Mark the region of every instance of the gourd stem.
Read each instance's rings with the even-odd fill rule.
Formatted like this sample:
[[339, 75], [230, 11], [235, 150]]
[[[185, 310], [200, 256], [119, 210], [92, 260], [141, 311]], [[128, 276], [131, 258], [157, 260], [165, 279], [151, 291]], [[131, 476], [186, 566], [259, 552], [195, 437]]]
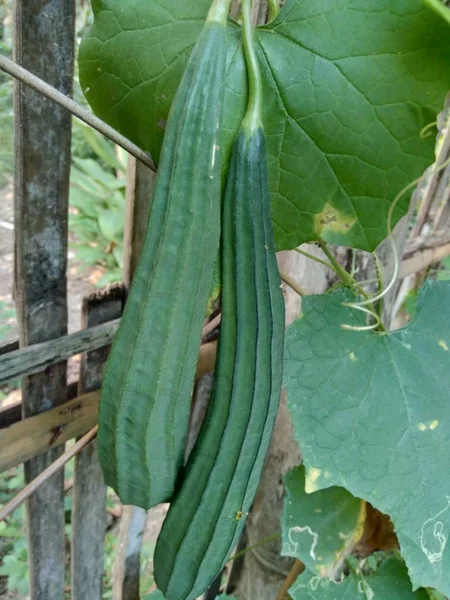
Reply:
[[238, 552], [228, 559], [227, 564], [243, 556], [249, 552], [257, 548], [270, 542], [281, 538], [281, 534], [274, 534], [267, 537], [252, 545], [245, 548], [241, 551]]
[[253, 32], [251, 12], [251, 0], [242, 0], [243, 33], [244, 41], [244, 48], [247, 66], [249, 91], [249, 99], [247, 111], [242, 124], [245, 129], [250, 132], [261, 127], [262, 127], [263, 94], [261, 73], [256, 53]]
[[308, 295], [308, 292], [299, 284], [291, 277], [286, 273], [284, 272], [280, 272], [280, 276], [281, 280], [300, 296], [304, 296]]
[[[326, 242], [322, 238], [318, 238], [318, 243], [326, 255], [333, 267], [333, 268], [345, 286], [351, 289], [354, 293], [359, 294], [364, 297], [369, 308], [365, 310], [363, 310], [356, 305], [345, 304], [373, 316], [378, 322], [375, 329], [377, 331], [385, 331], [385, 329], [370, 297], [362, 288], [360, 284], [356, 282], [353, 276], [349, 273], [339, 264], [330, 250]], [[348, 329], [364, 331], [367, 328], [357, 328], [344, 326], [344, 328]]]
[[324, 260], [299, 248], [295, 248], [294, 250], [298, 253], [330, 269], [334, 270], [334, 268], [332, 264], [331, 263]]
[[280, 9], [279, 0], [268, 0], [269, 10], [269, 21], [273, 21], [278, 15], [280, 11]]
[[345, 286], [351, 289], [355, 288], [355, 281], [353, 277], [339, 264], [328, 247], [327, 243], [323, 239], [319, 238], [318, 242], [321, 248], [329, 260], [333, 268], [336, 273], [340, 278]]
[[207, 21], [215, 21], [226, 24], [232, 0], [213, 0], [211, 7], [208, 14]]

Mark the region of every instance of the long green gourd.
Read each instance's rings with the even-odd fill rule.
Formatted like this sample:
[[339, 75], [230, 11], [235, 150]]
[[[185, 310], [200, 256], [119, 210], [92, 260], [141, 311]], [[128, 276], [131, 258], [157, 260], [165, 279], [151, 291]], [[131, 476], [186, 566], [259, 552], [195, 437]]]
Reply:
[[221, 164], [220, 153], [222, 109], [224, 89], [226, 49], [225, 33], [230, 0], [214, 0], [199, 40], [191, 55], [171, 109], [164, 140], [151, 212], [141, 257], [107, 366], [100, 405], [98, 442], [100, 459], [106, 483], [115, 489], [124, 504], [133, 504], [146, 509], [171, 498], [179, 468], [183, 463], [191, 393], [201, 338], [201, 332], [213, 275], [214, 264], [219, 245], [221, 199], [220, 182]]
[[236, 544], [256, 493], [279, 405], [282, 375], [282, 354], [284, 334], [284, 305], [275, 253], [270, 212], [265, 139], [261, 123], [262, 105], [262, 87], [256, 55], [253, 48], [249, 1], [243, 1], [245, 44], [249, 74], [250, 98], [248, 111], [233, 147], [223, 210], [222, 227], [222, 321], [214, 392], [198, 441], [187, 464], [183, 480], [175, 495], [157, 542], [154, 562], [156, 582], [167, 600], [193, 600], [202, 594], [218, 575]]

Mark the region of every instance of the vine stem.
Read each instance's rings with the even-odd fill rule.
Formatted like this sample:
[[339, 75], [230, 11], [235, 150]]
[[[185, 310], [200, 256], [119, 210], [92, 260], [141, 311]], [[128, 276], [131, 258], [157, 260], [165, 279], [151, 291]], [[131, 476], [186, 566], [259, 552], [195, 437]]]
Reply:
[[202, 339], [203, 339], [211, 333], [215, 329], [220, 325], [222, 316], [220, 312], [214, 319], [213, 319], [206, 324], [203, 329], [202, 334]]
[[[365, 299], [364, 303], [344, 303], [345, 306], [359, 310], [375, 319], [375, 325], [357, 327], [344, 325], [341, 326], [346, 330], [363, 331], [375, 330], [384, 332], [385, 328], [381, 321], [379, 314], [374, 307], [374, 302], [377, 298], [372, 299], [355, 280], [353, 276], [344, 269], [338, 262], [328, 247], [327, 243], [320, 237], [318, 243], [329, 260], [333, 268], [345, 286], [364, 297]], [[369, 308], [363, 308], [366, 304]], [[382, 311], [382, 307], [378, 310]]]
[[31, 73], [5, 56], [0, 54], [0, 69], [7, 73], [16, 79], [29, 86], [71, 113], [76, 117], [101, 133], [126, 151], [153, 171], [156, 171], [156, 166], [151, 156], [103, 121], [81, 106], [72, 99], [62, 93], [55, 88]]
[[296, 248], [293, 250], [300, 254], [332, 270], [334, 270], [334, 268], [332, 264], [310, 253], [300, 249], [301, 248]]
[[228, 16], [229, 11], [231, 6], [232, 0], [213, 0], [211, 7], [208, 14], [207, 21], [212, 21], [212, 20], [224, 23], [226, 23]]
[[278, 15], [280, 11], [280, 7], [279, 0], [268, 0], [269, 12], [269, 21], [273, 21]]
[[278, 594], [275, 600], [287, 600], [289, 597], [288, 592], [290, 588], [295, 582], [299, 575], [303, 573], [305, 569], [305, 565], [301, 561], [297, 559], [294, 564]]
[[230, 558], [228, 559], [227, 563], [231, 562], [237, 559], [251, 551], [270, 542], [281, 538], [281, 534], [274, 534], [267, 537], [254, 544], [243, 549], [242, 551], [238, 552]]
[[327, 243], [322, 238], [318, 238], [318, 242], [321, 248], [329, 260], [332, 267], [340, 278], [345, 286], [353, 289], [355, 285], [355, 282], [353, 278], [338, 262], [328, 247]]
[[307, 291], [299, 284], [285, 272], [280, 272], [280, 276], [281, 280], [285, 283], [300, 296], [305, 296], [309, 295]]
[[251, 0], [242, 0], [242, 8], [244, 48], [248, 73], [249, 89], [249, 95], [247, 112], [243, 120], [242, 127], [251, 132], [262, 127], [263, 99], [263, 91], [262, 78], [255, 47], [252, 22], [251, 9]]

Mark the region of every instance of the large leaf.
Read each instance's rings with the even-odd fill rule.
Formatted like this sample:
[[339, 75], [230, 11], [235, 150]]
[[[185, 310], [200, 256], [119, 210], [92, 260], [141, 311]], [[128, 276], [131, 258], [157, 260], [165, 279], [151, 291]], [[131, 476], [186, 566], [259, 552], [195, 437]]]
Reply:
[[443, 0], [425, 0], [426, 3], [434, 10], [444, 19], [450, 24], [450, 9], [444, 4]]
[[338, 583], [321, 579], [308, 573], [303, 574], [290, 589], [289, 593], [293, 600], [429, 600], [427, 593], [423, 590], [413, 592], [406, 568], [402, 560], [391, 556], [373, 573], [366, 574], [360, 573], [351, 575]]
[[[400, 189], [422, 173], [433, 157], [433, 140], [420, 140], [421, 127], [434, 120], [450, 85], [450, 39], [446, 22], [420, 0], [288, 0], [276, 21], [257, 32], [265, 91], [265, 125], [268, 137], [269, 171], [275, 233], [278, 249], [292, 248], [321, 235], [330, 241], [372, 251], [385, 236], [388, 207]], [[85, 94], [96, 113], [158, 159], [168, 113], [188, 55], [200, 31], [211, 0], [131, 0], [93, 0], [95, 23], [80, 52], [80, 77]], [[246, 78], [238, 26], [229, 24], [229, 63], [224, 123], [224, 150], [226, 155], [246, 105]], [[395, 220], [404, 212], [405, 202], [396, 213]]]
[[287, 494], [285, 501], [282, 526], [283, 532], [282, 555], [296, 557], [311, 571], [323, 577], [330, 576], [342, 563], [352, 550], [363, 534], [367, 503], [354, 497], [346, 489], [335, 487], [310, 494], [305, 493], [305, 467], [298, 467], [288, 473], [285, 479]]
[[428, 282], [420, 294], [417, 317], [411, 325], [389, 335], [343, 330], [341, 324], [360, 325], [365, 323], [363, 314], [342, 306], [343, 294], [305, 298], [303, 316], [289, 328], [286, 342], [285, 383], [296, 436], [307, 468], [307, 492], [336, 485], [344, 487], [391, 517], [414, 585], [434, 587], [450, 596], [450, 549], [446, 546], [450, 531], [450, 486], [448, 480], [450, 455], [450, 282]]
[[81, 45], [79, 61], [80, 69], [80, 81], [87, 99], [96, 113], [144, 149], [150, 151], [158, 160], [169, 109], [182, 75], [190, 52], [203, 27], [211, 0], [132, 0], [128, 3], [121, 0], [93, 0], [94, 24], [88, 36]]

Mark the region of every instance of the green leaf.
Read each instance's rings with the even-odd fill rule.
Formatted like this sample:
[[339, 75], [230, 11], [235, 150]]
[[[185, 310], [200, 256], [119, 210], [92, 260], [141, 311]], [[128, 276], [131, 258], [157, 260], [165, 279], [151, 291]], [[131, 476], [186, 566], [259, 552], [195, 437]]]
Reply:
[[114, 144], [108, 140], [101, 134], [81, 121], [74, 121], [75, 126], [80, 129], [84, 138], [96, 155], [108, 165], [112, 168], [119, 171], [126, 171], [126, 163], [122, 163], [115, 154], [114, 148]]
[[[276, 20], [257, 32], [265, 95], [265, 127], [267, 135], [273, 222], [278, 250], [291, 248], [322, 235], [326, 240], [372, 251], [387, 234], [387, 216], [390, 205], [399, 191], [421, 174], [433, 158], [433, 138], [420, 139], [420, 129], [435, 120], [450, 85], [450, 39], [446, 22], [420, 0], [328, 0], [322, 4], [313, 0], [288, 0]], [[166, 0], [163, 6], [155, 0], [135, 0], [129, 4], [118, 0], [97, 0], [93, 3], [95, 23], [80, 49], [80, 79], [87, 98], [96, 113], [158, 159], [168, 113], [188, 55], [200, 31], [211, 0]], [[246, 108], [247, 87], [239, 29], [229, 23], [229, 62], [224, 119], [224, 156], [228, 156], [231, 143]], [[405, 212], [407, 197], [395, 211], [394, 222]]]
[[101, 210], [101, 202], [99, 198], [71, 184], [69, 196], [69, 203], [71, 207], [75, 208], [88, 217], [96, 219]]
[[308, 573], [303, 574], [290, 589], [289, 593], [293, 600], [429, 600], [427, 593], [423, 590], [413, 592], [406, 567], [401, 559], [394, 557], [390, 557], [373, 573], [366, 573], [353, 574], [343, 580], [336, 583], [327, 579], [321, 579]]
[[450, 451], [450, 288], [449, 282], [426, 282], [420, 294], [416, 319], [408, 327], [387, 335], [343, 330], [341, 324], [360, 326], [364, 324], [364, 314], [341, 305], [346, 296], [342, 292], [331, 295], [304, 298], [302, 317], [289, 328], [286, 339], [285, 384], [296, 437], [299, 443], [307, 470], [306, 488], [308, 492], [336, 485], [344, 487], [356, 496], [365, 499], [382, 512], [391, 516], [414, 586], [431, 586], [450, 596], [450, 547], [446, 546], [450, 533], [450, 490], [447, 479]]
[[97, 161], [93, 159], [84, 159], [76, 157], [73, 157], [73, 163], [86, 175], [107, 190], [123, 189], [125, 185], [125, 181], [119, 178], [103, 169]]
[[122, 278], [122, 273], [121, 269], [110, 269], [100, 278], [96, 285], [96, 286], [100, 288], [114, 283], [120, 282]]
[[106, 199], [108, 192], [105, 187], [97, 182], [84, 172], [76, 167], [74, 164], [72, 164], [70, 176], [71, 182], [71, 186], [79, 188], [81, 190], [86, 192], [92, 196], [97, 198], [97, 201], [101, 201]]
[[105, 255], [104, 249], [100, 247], [95, 247], [85, 244], [87, 245], [77, 245], [75, 248], [76, 256], [78, 260], [84, 263], [93, 265], [97, 263], [101, 263], [104, 259]]
[[443, 0], [425, 0], [426, 4], [427, 4], [434, 10], [444, 19], [450, 24], [450, 9], [445, 5], [444, 4]]
[[233, 597], [222, 594], [215, 599], [218, 600], [237, 600], [237, 598], [233, 596]]
[[205, 17], [211, 4], [211, 0], [165, 0], [163, 4], [154, 0], [135, 0], [126, 4], [121, 0], [93, 0], [94, 24], [81, 46], [79, 59], [80, 73], [80, 82], [87, 99], [97, 114], [140, 146], [158, 158], [169, 110], [186, 64], [189, 53], [193, 47], [203, 27]]
[[274, 224], [279, 245], [293, 248], [299, 241], [315, 240], [319, 233], [329, 241], [372, 251], [386, 235], [388, 207], [400, 190], [421, 174], [433, 156], [433, 140], [421, 141], [419, 134], [422, 127], [435, 119], [435, 113], [441, 109], [450, 84], [448, 61], [450, 57], [450, 38], [446, 24], [418, 0], [328, 0], [324, 2], [288, 0], [279, 18], [259, 34], [260, 44], [266, 65], [265, 77], [266, 99], [270, 98], [270, 110], [266, 117], [266, 128], [269, 138], [277, 136], [278, 152], [269, 147]]
[[100, 215], [98, 221], [100, 230], [104, 237], [109, 241], [114, 241], [122, 233], [124, 225], [124, 216], [123, 211], [113, 210], [104, 210]]
[[356, 498], [343, 488], [334, 487], [311, 494], [305, 493], [305, 467], [298, 467], [288, 473], [285, 479], [287, 494], [284, 505], [283, 522], [283, 538], [282, 555], [296, 557], [311, 571], [323, 577], [328, 577], [352, 550], [363, 534], [366, 511], [366, 502]]

